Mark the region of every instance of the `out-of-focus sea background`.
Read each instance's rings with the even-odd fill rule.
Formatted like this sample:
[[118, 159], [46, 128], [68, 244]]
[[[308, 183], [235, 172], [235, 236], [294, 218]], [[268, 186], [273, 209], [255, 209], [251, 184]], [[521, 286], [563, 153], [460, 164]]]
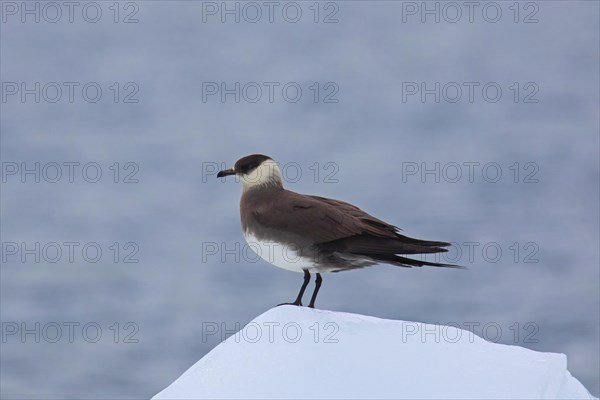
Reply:
[[0, 45], [2, 90], [1, 119], [2, 190], [1, 195], [2, 262], [0, 272], [2, 326], [0, 388], [1, 398], [149, 398], [162, 389], [221, 341], [221, 329], [231, 332], [274, 305], [295, 298], [302, 276], [269, 266], [245, 248], [239, 225], [240, 184], [215, 178], [217, 170], [250, 153], [264, 153], [280, 161], [290, 190], [344, 199], [420, 238], [456, 242], [456, 250], [445, 259], [470, 267], [468, 271], [376, 267], [325, 276], [317, 307], [394, 319], [458, 325], [488, 339], [568, 355], [568, 368], [596, 397], [599, 393], [599, 3], [590, 1], [484, 2], [473, 3], [368, 1], [243, 3], [233, 2], [168, 1], [44, 3], [3, 1]]

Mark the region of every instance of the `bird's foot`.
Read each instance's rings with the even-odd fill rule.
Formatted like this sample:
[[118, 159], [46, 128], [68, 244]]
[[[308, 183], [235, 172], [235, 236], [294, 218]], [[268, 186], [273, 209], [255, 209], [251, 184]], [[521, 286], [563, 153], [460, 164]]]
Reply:
[[287, 305], [302, 306], [302, 303], [300, 302], [293, 302], [289, 303], [283, 303], [276, 305], [278, 306]]

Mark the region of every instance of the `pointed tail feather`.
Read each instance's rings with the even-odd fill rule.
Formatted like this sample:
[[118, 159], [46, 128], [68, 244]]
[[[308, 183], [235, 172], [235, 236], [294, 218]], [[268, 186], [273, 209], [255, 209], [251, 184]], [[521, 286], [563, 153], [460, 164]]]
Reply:
[[416, 239], [400, 235], [397, 237], [380, 237], [369, 235], [357, 235], [336, 240], [331, 242], [319, 244], [319, 248], [326, 251], [335, 252], [344, 252], [356, 254], [371, 255], [386, 254], [390, 255], [397, 254], [419, 254], [440, 253], [449, 251], [445, 247], [451, 246], [450, 243], [435, 241], [428, 241]]
[[418, 260], [413, 259], [396, 255], [373, 255], [374, 259], [381, 262], [407, 268], [416, 267], [429, 266], [449, 268], [460, 269], [467, 269], [466, 267], [458, 265], [452, 264], [440, 263]]

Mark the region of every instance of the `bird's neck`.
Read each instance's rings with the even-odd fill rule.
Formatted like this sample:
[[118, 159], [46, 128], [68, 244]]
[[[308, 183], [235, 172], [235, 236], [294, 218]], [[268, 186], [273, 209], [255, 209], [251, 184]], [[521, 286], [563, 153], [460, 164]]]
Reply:
[[283, 183], [282, 178], [280, 173], [268, 173], [263, 171], [262, 174], [258, 174], [258, 178], [250, 177], [245, 177], [242, 179], [243, 191], [244, 193], [254, 191], [262, 191], [279, 190], [283, 189]]
[[243, 195], [248, 195], [252, 196], [261, 195], [268, 195], [270, 192], [275, 191], [283, 190], [283, 183], [276, 177], [271, 178], [273, 179], [264, 180], [260, 182], [251, 183], [243, 182]]

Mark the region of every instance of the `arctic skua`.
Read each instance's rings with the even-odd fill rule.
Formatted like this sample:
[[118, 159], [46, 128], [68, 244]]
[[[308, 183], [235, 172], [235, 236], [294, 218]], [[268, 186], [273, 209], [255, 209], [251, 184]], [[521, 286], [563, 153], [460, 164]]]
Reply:
[[342, 201], [316, 196], [300, 194], [284, 189], [282, 173], [276, 162], [268, 156], [256, 154], [238, 159], [233, 168], [220, 171], [217, 178], [233, 175], [238, 176], [244, 186], [240, 202], [240, 215], [243, 234], [250, 248], [266, 261], [280, 268], [304, 274], [304, 280], [295, 302], [282, 304], [302, 305], [302, 299], [310, 278], [310, 273], [316, 273], [315, 287], [308, 306], [314, 308], [316, 298], [322, 282], [321, 273], [346, 271], [382, 263], [408, 268], [426, 266], [457, 268], [461, 266], [412, 259], [404, 256], [409, 255], [446, 252], [450, 243], [417, 239], [399, 234], [400, 229], [370, 215], [353, 205]]

